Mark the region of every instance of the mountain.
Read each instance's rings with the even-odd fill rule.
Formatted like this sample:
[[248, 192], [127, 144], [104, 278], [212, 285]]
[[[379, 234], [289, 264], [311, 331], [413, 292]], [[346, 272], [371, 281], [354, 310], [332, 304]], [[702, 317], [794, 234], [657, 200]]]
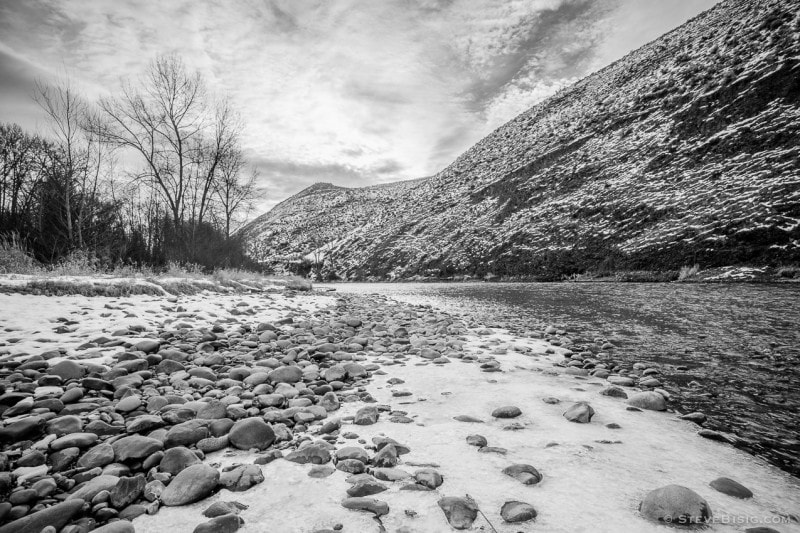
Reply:
[[243, 230], [255, 257], [262, 260], [323, 249], [326, 273], [352, 279], [407, 278], [413, 276], [498, 275], [554, 279], [577, 272], [622, 269], [676, 269], [695, 262], [704, 265], [797, 263], [800, 259], [800, 0], [728, 0], [526, 111], [481, 140], [441, 172], [428, 179], [355, 189], [317, 184], [278, 205]]

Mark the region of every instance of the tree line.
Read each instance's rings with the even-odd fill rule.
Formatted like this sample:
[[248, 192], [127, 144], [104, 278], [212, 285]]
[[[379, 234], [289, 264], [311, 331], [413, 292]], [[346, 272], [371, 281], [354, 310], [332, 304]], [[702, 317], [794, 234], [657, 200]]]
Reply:
[[101, 264], [163, 265], [168, 262], [195, 263], [209, 269], [228, 266], [244, 266], [247, 262], [241, 238], [236, 234], [254, 199], [257, 174], [249, 169], [241, 146], [242, 121], [226, 99], [213, 97], [200, 74], [189, 70], [178, 55], [156, 57], [138, 82], [124, 81], [116, 94], [90, 102], [67, 81], [50, 85], [37, 82], [32, 96], [47, 116], [47, 132], [26, 132], [17, 124], [0, 123], [0, 235], [17, 237], [38, 261], [54, 263], [76, 253], [89, 254]]

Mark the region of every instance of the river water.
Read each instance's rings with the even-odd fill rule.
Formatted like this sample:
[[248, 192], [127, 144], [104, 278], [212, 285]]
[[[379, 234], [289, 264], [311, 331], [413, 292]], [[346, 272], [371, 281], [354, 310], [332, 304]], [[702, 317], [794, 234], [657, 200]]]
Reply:
[[448, 312], [468, 316], [488, 326], [504, 327], [522, 333], [553, 325], [566, 331], [576, 346], [596, 347], [598, 338], [608, 339], [615, 347], [610, 353], [612, 360], [628, 368], [639, 361], [659, 368], [664, 388], [674, 395], [670, 406], [682, 412], [702, 411], [709, 417], [704, 427], [734, 434], [740, 441], [737, 446], [765, 459], [796, 476], [800, 476], [800, 304], [800, 285], [732, 284], [542, 283], [356, 283], [331, 285], [339, 292], [381, 294], [406, 302], [428, 304]]

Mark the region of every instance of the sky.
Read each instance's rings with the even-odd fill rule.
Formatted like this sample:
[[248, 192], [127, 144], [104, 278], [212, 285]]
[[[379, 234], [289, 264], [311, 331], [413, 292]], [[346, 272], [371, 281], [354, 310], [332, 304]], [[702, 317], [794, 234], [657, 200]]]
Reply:
[[34, 80], [49, 82], [67, 77], [91, 99], [117, 92], [124, 78], [136, 79], [158, 54], [179, 53], [190, 68], [200, 71], [213, 93], [227, 96], [244, 118], [243, 144], [249, 163], [260, 171], [257, 214], [318, 181], [356, 187], [433, 175], [494, 129], [560, 89], [610, 63], [716, 4], [716, 0], [126, 0], [0, 0], [0, 122], [17, 122], [27, 129], [44, 131], [44, 118], [30, 96]]

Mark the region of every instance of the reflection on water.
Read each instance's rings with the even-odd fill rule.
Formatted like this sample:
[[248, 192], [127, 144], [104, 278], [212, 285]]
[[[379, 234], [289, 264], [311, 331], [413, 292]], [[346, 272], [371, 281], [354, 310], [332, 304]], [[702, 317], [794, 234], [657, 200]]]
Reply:
[[701, 411], [710, 417], [705, 427], [734, 433], [742, 440], [740, 447], [763, 457], [795, 475], [800, 475], [800, 391], [798, 387], [800, 352], [800, 285], [742, 285], [594, 283], [555, 283], [405, 284], [336, 284], [338, 292], [379, 293], [408, 302], [429, 304], [453, 313], [468, 314], [485, 323], [525, 331], [552, 325], [565, 329], [576, 344], [591, 344], [597, 336], [609, 339], [616, 347], [612, 357], [627, 367], [638, 361], [657, 364], [666, 389], [675, 394], [674, 406], [682, 412]]

